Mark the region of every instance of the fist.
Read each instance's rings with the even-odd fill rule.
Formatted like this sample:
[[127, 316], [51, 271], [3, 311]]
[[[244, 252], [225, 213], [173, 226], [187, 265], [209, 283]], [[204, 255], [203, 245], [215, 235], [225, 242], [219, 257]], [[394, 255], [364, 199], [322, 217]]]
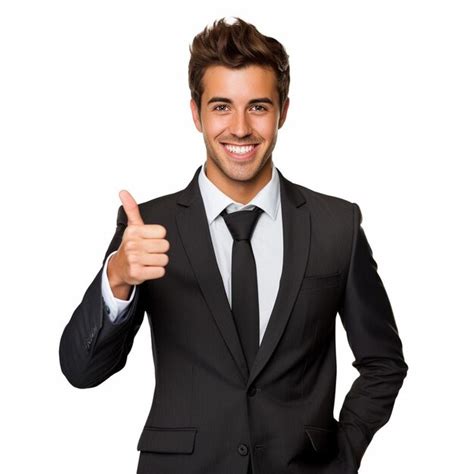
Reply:
[[144, 224], [136, 201], [128, 191], [121, 190], [119, 196], [128, 219], [128, 224], [125, 230], [117, 253], [110, 258], [107, 272], [112, 291], [117, 298], [125, 299], [132, 285], [140, 284], [147, 280], [162, 278], [165, 274], [165, 267], [168, 263], [169, 259], [166, 253], [171, 246], [165, 238], [166, 234], [166, 228], [160, 225]]

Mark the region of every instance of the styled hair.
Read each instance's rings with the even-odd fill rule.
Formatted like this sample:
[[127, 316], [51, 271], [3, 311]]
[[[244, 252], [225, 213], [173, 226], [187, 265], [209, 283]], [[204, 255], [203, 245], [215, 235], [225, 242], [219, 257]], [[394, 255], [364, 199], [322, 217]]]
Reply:
[[233, 23], [228, 25], [224, 18], [215, 21], [212, 27], [207, 27], [200, 33], [195, 36], [189, 49], [191, 54], [188, 69], [188, 80], [192, 98], [196, 103], [200, 114], [201, 108], [201, 99], [203, 92], [203, 77], [206, 70], [209, 66], [218, 65], [239, 69], [251, 65], [258, 65], [272, 68], [276, 75], [280, 106], [280, 111], [288, 96], [290, 77], [289, 57], [282, 44], [275, 39], [262, 34], [252, 25], [239, 18]]

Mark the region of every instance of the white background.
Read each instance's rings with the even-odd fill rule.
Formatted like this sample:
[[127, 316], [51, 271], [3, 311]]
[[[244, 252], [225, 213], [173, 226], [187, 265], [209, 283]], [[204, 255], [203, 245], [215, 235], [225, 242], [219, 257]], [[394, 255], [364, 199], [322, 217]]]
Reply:
[[[119, 190], [126, 187], [140, 203], [184, 188], [205, 158], [203, 141], [191, 120], [187, 80], [188, 48], [194, 36], [217, 18], [239, 16], [285, 44], [291, 63], [290, 110], [272, 158], [285, 177], [309, 188], [359, 203], [364, 217], [363, 224], [394, 310], [409, 370], [389, 423], [376, 434], [362, 461], [361, 474], [468, 472], [472, 467], [472, 328], [473, 210], [472, 176], [474, 109], [473, 29], [474, 19], [472, 1], [330, 1], [324, 2], [224, 1], [25, 1], [1, 1], [0, 17], [1, 295], [1, 473], [135, 473], [139, 454], [135, 448], [152, 401], [154, 382], [149, 326], [146, 317], [124, 368], [97, 388], [82, 390], [71, 387], [60, 371], [58, 352], [61, 333], [99, 268], [115, 229]], [[339, 373], [336, 417], [345, 394], [356, 375], [343, 330], [338, 326]]]

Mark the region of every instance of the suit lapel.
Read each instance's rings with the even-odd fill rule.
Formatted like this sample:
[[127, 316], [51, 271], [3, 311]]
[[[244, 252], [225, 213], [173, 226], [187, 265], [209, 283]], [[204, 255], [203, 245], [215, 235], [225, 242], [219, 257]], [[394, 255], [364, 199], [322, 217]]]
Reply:
[[303, 195], [294, 184], [287, 180], [277, 168], [280, 176], [281, 205], [284, 243], [283, 248], [283, 266], [279, 289], [263, 339], [251, 370], [247, 385], [250, 386], [263, 369], [273, 353], [283, 333], [286, 326], [299, 290], [309, 256], [310, 234], [310, 216], [307, 206], [303, 205], [306, 201]]
[[178, 197], [177, 203], [180, 207], [176, 215], [176, 223], [184, 247], [202, 292], [225, 342], [245, 382], [250, 385], [262, 370], [278, 344], [288, 320], [304, 273], [309, 253], [310, 231], [310, 217], [306, 206], [301, 206], [306, 202], [304, 197], [294, 184], [284, 178], [279, 170], [283, 232], [284, 244], [283, 267], [278, 294], [261, 344], [254, 363], [249, 372], [233, 318], [215, 255], [204, 206], [198, 182], [201, 165], [188, 185]]
[[247, 381], [249, 373], [243, 351], [234, 322], [222, 279], [215, 255], [204, 206], [198, 183], [198, 177], [202, 164], [196, 172], [192, 180], [178, 198], [177, 202], [180, 207], [176, 215], [177, 226], [184, 248], [204, 297], [209, 307], [224, 340], [244, 380]]

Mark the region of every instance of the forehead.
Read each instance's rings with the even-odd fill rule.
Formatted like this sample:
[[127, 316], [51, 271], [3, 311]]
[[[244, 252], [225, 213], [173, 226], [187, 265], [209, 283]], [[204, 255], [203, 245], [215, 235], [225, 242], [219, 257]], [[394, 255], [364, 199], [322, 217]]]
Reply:
[[226, 67], [219, 65], [214, 65], [207, 68], [203, 77], [203, 97], [218, 96], [231, 98], [237, 101], [240, 99], [245, 100], [255, 97], [274, 96], [278, 95], [276, 76], [272, 69], [256, 65], [250, 65], [239, 69]]

